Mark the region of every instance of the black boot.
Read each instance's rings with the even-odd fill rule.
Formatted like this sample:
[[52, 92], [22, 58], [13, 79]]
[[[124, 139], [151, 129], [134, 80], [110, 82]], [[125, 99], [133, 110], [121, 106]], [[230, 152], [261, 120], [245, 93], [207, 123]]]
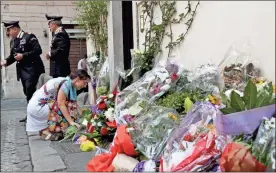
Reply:
[[[21, 122], [26, 122], [27, 120], [27, 115], [26, 117], [18, 121]], [[27, 100], [27, 106], [29, 102], [29, 101], [28, 97]]]
[[18, 121], [21, 122], [26, 122], [27, 120], [27, 115], [26, 117]]

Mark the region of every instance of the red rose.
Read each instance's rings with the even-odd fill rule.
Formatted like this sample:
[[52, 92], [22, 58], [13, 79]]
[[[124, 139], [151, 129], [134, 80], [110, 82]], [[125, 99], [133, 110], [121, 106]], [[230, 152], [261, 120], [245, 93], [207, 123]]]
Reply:
[[93, 133], [93, 132], [95, 129], [95, 127], [90, 124], [92, 123], [89, 122], [86, 127], [86, 132], [89, 133]]
[[194, 140], [193, 136], [189, 133], [185, 135], [184, 138], [185, 141], [192, 142]]
[[107, 108], [106, 104], [103, 102], [104, 103], [99, 103], [98, 105], [98, 109], [101, 110], [103, 110]]
[[100, 131], [100, 134], [103, 135], [108, 135], [109, 133], [108, 129], [106, 127], [102, 127]]
[[171, 80], [174, 81], [178, 79], [178, 75], [174, 73], [174, 74], [171, 75]]
[[116, 128], [117, 126], [116, 125], [116, 121], [111, 122], [107, 121], [106, 124], [111, 128]]

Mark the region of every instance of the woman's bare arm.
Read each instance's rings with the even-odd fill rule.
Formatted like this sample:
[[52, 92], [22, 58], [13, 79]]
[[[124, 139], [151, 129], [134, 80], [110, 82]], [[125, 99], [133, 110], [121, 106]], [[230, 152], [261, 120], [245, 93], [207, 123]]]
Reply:
[[61, 90], [60, 89], [58, 93], [57, 100], [58, 106], [66, 120], [67, 120], [70, 125], [73, 121], [71, 117], [67, 107], [66, 104], [66, 97], [65, 93]]

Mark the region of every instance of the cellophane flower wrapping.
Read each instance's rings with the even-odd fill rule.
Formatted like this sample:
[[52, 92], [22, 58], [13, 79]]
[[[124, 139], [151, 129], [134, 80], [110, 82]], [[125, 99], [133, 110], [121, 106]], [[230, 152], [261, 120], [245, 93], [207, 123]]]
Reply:
[[109, 76], [109, 64], [108, 59], [107, 57], [101, 68], [99, 72], [97, 84], [97, 95], [99, 95], [99, 96], [107, 94], [109, 91], [110, 85], [109, 81], [110, 83]]
[[159, 159], [163, 151], [168, 139], [174, 128], [178, 125], [180, 121], [180, 117], [177, 112], [173, 109], [156, 106], [151, 106], [146, 112], [137, 116], [129, 125], [130, 129], [129, 132], [131, 136], [132, 141], [138, 151], [140, 152], [149, 159], [155, 160]]
[[133, 71], [132, 73], [133, 77], [133, 82], [137, 81], [139, 78], [140, 73], [141, 69], [141, 65], [140, 65], [139, 61], [144, 55], [143, 51], [131, 49], [131, 51], [130, 49], [132, 59], [131, 62], [131, 67]]
[[[268, 118], [264, 118], [258, 130], [258, 132], [255, 140], [253, 144], [252, 150], [252, 154], [256, 157], [257, 160], [266, 166], [269, 166], [268, 170], [269, 169], [275, 170], [275, 118], [273, 117], [269, 120]], [[274, 156], [273, 154], [274, 152]]]
[[266, 106], [248, 110], [240, 112], [232, 113], [233, 114], [224, 115], [223, 113], [219, 112], [218, 113], [214, 123], [215, 123], [217, 132], [221, 135], [231, 135], [233, 136], [243, 134], [251, 134], [259, 127], [261, 120], [262, 122], [263, 117], [271, 118], [275, 112], [275, 105], [268, 105], [270, 106]]
[[271, 170], [269, 171], [275, 170], [275, 153], [273, 156], [273, 151], [275, 152], [275, 117], [269, 120], [265, 116], [257, 130], [257, 134], [255, 138], [252, 143], [252, 138], [248, 140], [244, 138], [240, 141], [236, 141], [228, 144], [225, 148], [220, 159], [220, 167], [222, 171], [229, 172], [263, 172], [266, 170]]
[[116, 122], [119, 124], [128, 124], [131, 118], [132, 119], [145, 108], [149, 107], [149, 104], [153, 103], [157, 99], [167, 92], [171, 87], [175, 85], [179, 78], [179, 76], [182, 72], [183, 68], [181, 66], [177, 65], [177, 61], [172, 61], [172, 59], [168, 59], [165, 64], [161, 64], [157, 65], [154, 69], [146, 73], [143, 77], [126, 88], [119, 93], [116, 98], [115, 115]]
[[212, 168], [216, 163], [216, 161], [220, 154], [220, 152], [227, 142], [227, 137], [221, 136], [216, 136], [214, 127], [212, 123], [218, 111], [218, 110], [215, 106], [208, 102], [197, 102], [193, 107], [183, 119], [180, 124], [176, 129], [171, 135], [166, 145], [164, 152], [162, 156], [163, 162], [163, 171], [170, 171], [174, 172], [179, 171], [205, 171]]
[[216, 66], [212, 64], [204, 64], [206, 65], [202, 65], [196, 68], [188, 74], [189, 87], [192, 89], [200, 89], [205, 92], [211, 93], [218, 96], [219, 94], [220, 89], [222, 81], [220, 77], [219, 70], [220, 69]]
[[253, 60], [253, 47], [250, 43], [250, 40], [246, 38], [247, 39], [243, 39], [239, 40], [232, 44], [226, 53], [223, 60], [222, 61], [219, 65], [221, 72], [220, 71], [221, 76], [224, 80], [224, 87], [227, 89], [233, 89], [241, 91], [244, 89], [246, 82], [247, 79], [255, 79], [260, 77], [261, 73], [260, 68], [254, 66], [258, 65], [258, 62]]

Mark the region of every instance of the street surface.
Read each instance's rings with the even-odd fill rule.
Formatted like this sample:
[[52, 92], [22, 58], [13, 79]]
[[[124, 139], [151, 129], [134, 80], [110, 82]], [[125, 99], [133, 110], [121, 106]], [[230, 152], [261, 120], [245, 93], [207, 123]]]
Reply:
[[14, 99], [10, 100], [1, 100], [1, 172], [8, 171], [37, 171], [49, 171], [54, 172], [58, 171], [75, 172], [82, 172], [86, 171], [85, 166], [94, 155], [94, 152], [81, 152], [78, 145], [75, 145], [71, 142], [65, 142], [61, 143], [41, 140], [37, 133], [26, 133], [25, 128], [25, 123], [19, 123], [18, 121], [26, 115], [26, 108], [27, 104], [25, 100], [21, 99]]
[[26, 114], [26, 103], [22, 100], [1, 100], [1, 172], [12, 171], [32, 171], [32, 166], [30, 154], [29, 144], [26, 132], [24, 123], [19, 123], [18, 121], [23, 118]]

